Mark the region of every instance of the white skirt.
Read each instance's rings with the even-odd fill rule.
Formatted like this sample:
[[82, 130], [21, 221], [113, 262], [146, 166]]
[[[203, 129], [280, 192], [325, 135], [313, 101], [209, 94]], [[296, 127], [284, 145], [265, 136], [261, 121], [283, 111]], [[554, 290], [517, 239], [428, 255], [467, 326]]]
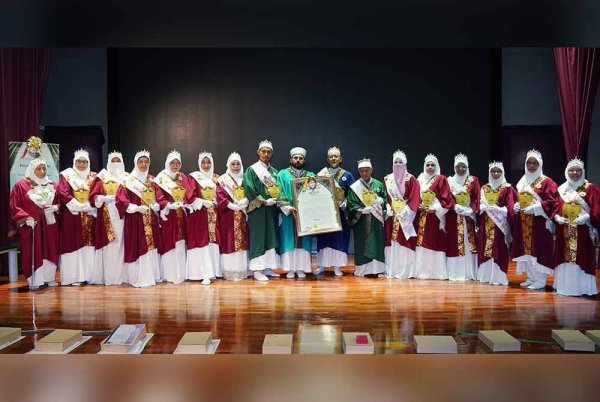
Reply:
[[404, 279], [416, 277], [415, 273], [416, 253], [409, 248], [405, 247], [394, 241], [392, 241], [391, 246], [385, 248], [384, 252], [385, 254], [385, 272], [388, 277], [399, 279]]
[[156, 275], [154, 274], [159, 270], [160, 262], [160, 258], [156, 249], [154, 249], [149, 251], [145, 254], [139, 257], [137, 261], [133, 263], [126, 263], [124, 266], [128, 276], [128, 283], [135, 287], [139, 287], [152, 286], [156, 284], [155, 279]]
[[448, 279], [454, 281], [477, 280], [477, 254], [466, 251], [464, 256], [452, 257], [447, 257], [447, 263]]
[[90, 281], [92, 278], [92, 273], [94, 272], [95, 250], [94, 246], [85, 246], [73, 252], [59, 255], [59, 264], [61, 276], [61, 285], [67, 285], [78, 282]]
[[35, 269], [34, 274], [27, 279], [28, 286], [41, 286], [47, 283], [55, 281], [56, 269], [56, 264], [53, 263], [43, 258], [43, 263], [41, 267]]
[[347, 253], [331, 248], [327, 247], [322, 249], [318, 251], [318, 256], [317, 261], [319, 267], [340, 267], [348, 265], [348, 258]]
[[161, 256], [161, 271], [164, 280], [177, 284], [182, 282], [185, 280], [186, 268], [186, 247], [185, 240], [180, 240], [175, 243], [175, 248], [169, 251]]
[[520, 275], [526, 272], [531, 279], [544, 277], [547, 275], [554, 275], [554, 270], [538, 263], [536, 257], [529, 255], [524, 255], [513, 259], [514, 262], [516, 262], [516, 274]]
[[279, 256], [274, 248], [267, 250], [263, 255], [254, 258], [250, 260], [249, 270], [254, 271], [258, 271], [263, 270], [267, 268], [275, 269], [279, 267], [280, 259], [279, 261]]
[[571, 263], [563, 263], [556, 267], [554, 275], [554, 279], [553, 286], [557, 293], [561, 295], [572, 296], [593, 295], [598, 294], [595, 275], [588, 274], [580, 268], [577, 264]]
[[207, 246], [192, 249], [187, 251], [186, 274], [185, 278], [191, 280], [197, 280], [210, 279], [222, 276], [220, 268], [219, 253], [219, 245], [210, 242]]
[[248, 251], [244, 250], [228, 254], [221, 254], [220, 257], [221, 270], [224, 278], [227, 280], [232, 280], [236, 281], [244, 279], [248, 277]]
[[478, 271], [477, 276], [477, 280], [483, 283], [498, 284], [507, 286], [509, 284], [507, 276], [493, 259], [490, 259], [480, 265]]
[[448, 279], [448, 276], [446, 262], [446, 256], [445, 252], [431, 250], [417, 245], [416, 252], [415, 274], [418, 279], [435, 279], [444, 280]]
[[94, 271], [97, 275], [94, 283], [103, 283], [106, 285], [120, 285], [124, 282], [127, 282], [127, 278], [126, 271], [124, 267], [124, 250], [122, 242], [115, 240], [99, 250], [96, 250], [95, 259], [95, 267]]
[[284, 271], [289, 272], [303, 271], [308, 273], [311, 272], [311, 253], [302, 248], [297, 248], [281, 255], [281, 266]]
[[361, 277], [365, 275], [374, 274], [385, 273], [385, 263], [377, 260], [373, 260], [368, 263], [360, 265], [356, 265], [354, 275]]

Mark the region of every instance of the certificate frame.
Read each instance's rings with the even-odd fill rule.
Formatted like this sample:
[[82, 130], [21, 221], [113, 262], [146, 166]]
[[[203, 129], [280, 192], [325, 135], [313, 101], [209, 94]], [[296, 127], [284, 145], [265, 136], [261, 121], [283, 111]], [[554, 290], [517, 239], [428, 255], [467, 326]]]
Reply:
[[[332, 176], [310, 176], [308, 177], [293, 179], [292, 186], [293, 199], [296, 211], [294, 215], [296, 222], [296, 230], [298, 237], [343, 231], [338, 204], [335, 200], [335, 185]], [[304, 202], [304, 198], [300, 197], [303, 192], [314, 191], [318, 188], [327, 191], [329, 201], [325, 201], [333, 209], [335, 216], [334, 222], [320, 226], [313, 222], [315, 218], [306, 214], [305, 209], [300, 207], [300, 203]], [[319, 201], [324, 201], [323, 197], [319, 196]]]

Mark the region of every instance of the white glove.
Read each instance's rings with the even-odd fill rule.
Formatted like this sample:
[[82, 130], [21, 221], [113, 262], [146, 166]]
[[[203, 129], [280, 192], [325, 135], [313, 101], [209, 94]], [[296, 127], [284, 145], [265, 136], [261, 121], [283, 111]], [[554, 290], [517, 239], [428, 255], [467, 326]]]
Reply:
[[202, 203], [205, 208], [209, 208], [213, 206], [214, 206], [214, 202], [209, 200], [201, 199], [200, 199]]
[[468, 217], [472, 217], [474, 216], [474, 212], [471, 207], [463, 207], [463, 216]]
[[559, 215], [555, 215], [554, 219], [556, 223], [560, 225], [564, 225], [568, 223], [569, 221], [569, 220]]
[[498, 205], [494, 205], [487, 208], [490, 210], [496, 211], [502, 213], [505, 217], [508, 213], [508, 209], [506, 206], [502, 207], [496, 206]]
[[484, 204], [480, 204], [480, 214], [482, 214], [489, 209], [492, 209], [492, 206], [488, 207], [488, 206]]
[[515, 214], [517, 214], [521, 211], [521, 207], [519, 202], [515, 203], [513, 209]]
[[524, 213], [528, 215], [534, 215], [537, 209], [541, 209], [541, 203], [539, 202], [535, 202], [523, 210]]
[[33, 219], [29, 219], [25, 221], [25, 225], [33, 229], [35, 227], [36, 223], [37, 222]]
[[228, 208], [234, 211], [239, 211], [241, 210], [240, 206], [234, 203], [229, 202], [227, 206], [227, 208]]
[[91, 207], [92, 206], [88, 203], [84, 203], [86, 204], [83, 204], [81, 211], [87, 213], [93, 213], [95, 210], [95, 208]]
[[366, 207], [360, 210], [362, 214], [367, 215], [371, 213], [372, 209], [372, 207]]
[[590, 220], [590, 215], [587, 213], [582, 213], [574, 220], [574, 224], [579, 225], [586, 225]]
[[160, 210], [160, 205], [158, 205], [158, 202], [153, 203], [155, 204], [150, 205], [150, 208], [155, 212], [161, 211]]
[[345, 210], [347, 205], [346, 200], [343, 201], [343, 202], [339, 204], [340, 209]]
[[276, 204], [277, 200], [274, 198], [270, 198], [266, 200], [266, 204], [264, 205], [268, 206], [272, 206]]
[[383, 197], [382, 199], [380, 196], [377, 196], [375, 201], [374, 204], [375, 205], [380, 205], [384, 203]]
[[455, 204], [454, 209], [457, 215], [464, 215], [464, 211], [466, 209], [462, 206], [458, 204]]
[[175, 203], [168, 202], [166, 206], [166, 209], [173, 210], [175, 210], [184, 206], [183, 205], [181, 202], [173, 202]]
[[281, 211], [287, 216], [289, 216], [290, 212], [294, 209], [293, 207], [288, 205], [285, 205], [280, 207]]
[[148, 207], [144, 205], [138, 205], [131, 203], [130, 203], [126, 210], [126, 212], [130, 214], [139, 213], [144, 213], [148, 211]]
[[241, 209], [245, 209], [249, 204], [249, 200], [247, 198], [243, 198], [237, 202], [237, 204], [240, 208]]
[[66, 205], [67, 209], [74, 215], [78, 215], [79, 213], [83, 211], [83, 207], [85, 206], [74, 198], [72, 198]]
[[387, 217], [389, 217], [393, 216], [393, 212], [392, 208], [389, 203], [386, 203], [386, 213]]
[[192, 212], [195, 211], [202, 209], [203, 205], [202, 199], [198, 198], [196, 198], [189, 206]]
[[58, 205], [51, 205], [45, 208], [44, 207], [44, 212], [47, 213], [53, 213], [59, 210]]

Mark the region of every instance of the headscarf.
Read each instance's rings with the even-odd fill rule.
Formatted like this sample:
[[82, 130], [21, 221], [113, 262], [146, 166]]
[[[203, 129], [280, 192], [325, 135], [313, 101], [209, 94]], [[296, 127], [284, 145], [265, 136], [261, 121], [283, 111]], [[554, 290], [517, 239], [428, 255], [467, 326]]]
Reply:
[[[196, 178], [202, 187], [214, 187], [215, 185], [213, 180], [214, 174], [214, 165], [213, 158], [211, 152], [204, 151], [199, 154], [198, 159], [198, 163], [199, 169], [196, 173]], [[210, 160], [211, 166], [208, 171], [204, 171], [201, 166], [201, 163], [204, 158], [208, 158]]]
[[165, 163], [165, 167], [164, 171], [170, 178], [174, 179], [178, 172], [172, 172], [170, 168], [170, 163], [174, 160], [178, 160], [181, 164], [182, 162], [181, 156], [179, 152], [175, 150], [173, 150], [167, 155]]
[[[524, 165], [525, 171], [525, 177], [527, 184], [531, 185], [534, 181], [538, 179], [543, 173], [543, 163], [542, 156], [540, 152], [534, 149], [528, 151], [525, 161]], [[527, 160], [532, 157], [539, 162], [539, 167], [534, 173], [530, 173], [527, 168]]]
[[[114, 151], [108, 154], [107, 166], [106, 169], [109, 175], [122, 180], [126, 174], [123, 159], [122, 153]], [[120, 162], [112, 162], [112, 159], [116, 157], [120, 158]]]
[[26, 170], [26, 177], [34, 182], [39, 185], [45, 185], [52, 181], [48, 178], [47, 171], [45, 176], [41, 179], [36, 176], [35, 171], [39, 165], [43, 165], [47, 167], [47, 163], [41, 159], [33, 159], [29, 164]]
[[[87, 151], [83, 149], [80, 149], [75, 151], [73, 161], [73, 169], [80, 178], [86, 180], [90, 172], [90, 162], [89, 155]], [[76, 160], [78, 160], [79, 159], [83, 159], [87, 160], [88, 164], [86, 169], [82, 171], [78, 170], [76, 166]]]
[[[428, 154], [425, 158], [423, 168], [423, 172], [419, 175], [418, 180], [422, 188], [427, 188], [431, 179], [440, 174], [440, 169], [438, 160], [436, 156], [432, 154]], [[426, 170], [426, 166], [429, 161], [435, 164], [435, 169], [433, 174], [429, 175]]]
[[[565, 173], [566, 183], [569, 188], [573, 190], [576, 190], [584, 184], [585, 180], [585, 173], [584, 162], [578, 159], [572, 159], [567, 165], [565, 169]], [[568, 170], [576, 165], [582, 169], [582, 175], [578, 181], [574, 181], [570, 178], [568, 174]]]
[[142, 157], [146, 157], [150, 160], [150, 154], [147, 150], [143, 150], [138, 152], [137, 152], [134, 158], [134, 168], [131, 173], [132, 177], [133, 176], [143, 183], [145, 183], [149, 172], [149, 167], [146, 172], [143, 172], [138, 169], [137, 164], [138, 160]]
[[450, 177], [451, 181], [453, 181], [460, 187], [464, 186], [465, 182], [469, 175], [469, 164], [467, 156], [461, 153], [460, 153], [455, 156], [454, 161], [454, 169], [460, 163], [461, 163], [467, 166], [466, 173], [463, 175], [457, 175], [456, 170], [454, 175]]
[[403, 151], [397, 150], [393, 155], [393, 173], [395, 182], [401, 197], [403, 197], [405, 193], [405, 186], [407, 167], [407, 158]]
[[[237, 152], [232, 152], [229, 156], [227, 160], [226, 169], [226, 173], [228, 174], [236, 180], [236, 182], [242, 179], [243, 179], [244, 171], [243, 165], [241, 157]], [[233, 173], [230, 166], [232, 161], [237, 161], [240, 163], [241, 167], [240, 171], [237, 174]]]
[[[505, 170], [502, 162], [493, 162], [489, 164], [488, 175], [488, 180], [489, 184], [493, 190], [495, 190], [499, 188], [502, 184], [506, 183], [505, 174]], [[501, 170], [502, 174], [499, 179], [495, 180], [496, 179], [493, 179], [491, 171], [493, 168], [497, 168]]]

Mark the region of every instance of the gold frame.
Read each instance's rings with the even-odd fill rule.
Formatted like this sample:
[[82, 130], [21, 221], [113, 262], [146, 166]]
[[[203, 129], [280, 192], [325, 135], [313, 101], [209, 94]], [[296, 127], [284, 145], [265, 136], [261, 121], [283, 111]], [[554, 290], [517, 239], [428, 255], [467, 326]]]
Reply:
[[293, 215], [296, 220], [296, 230], [298, 237], [310, 235], [315, 235], [327, 233], [338, 232], [343, 230], [339, 211], [339, 207], [335, 197], [335, 185], [332, 176], [313, 176], [303, 178], [293, 179], [292, 182], [293, 201], [297, 211], [299, 211], [298, 207], [298, 195], [308, 186], [309, 182], [314, 181], [319, 184], [321, 184], [330, 192], [330, 199], [336, 215], [336, 226], [334, 227], [308, 230], [302, 230], [302, 218], [301, 213], [297, 212]]

